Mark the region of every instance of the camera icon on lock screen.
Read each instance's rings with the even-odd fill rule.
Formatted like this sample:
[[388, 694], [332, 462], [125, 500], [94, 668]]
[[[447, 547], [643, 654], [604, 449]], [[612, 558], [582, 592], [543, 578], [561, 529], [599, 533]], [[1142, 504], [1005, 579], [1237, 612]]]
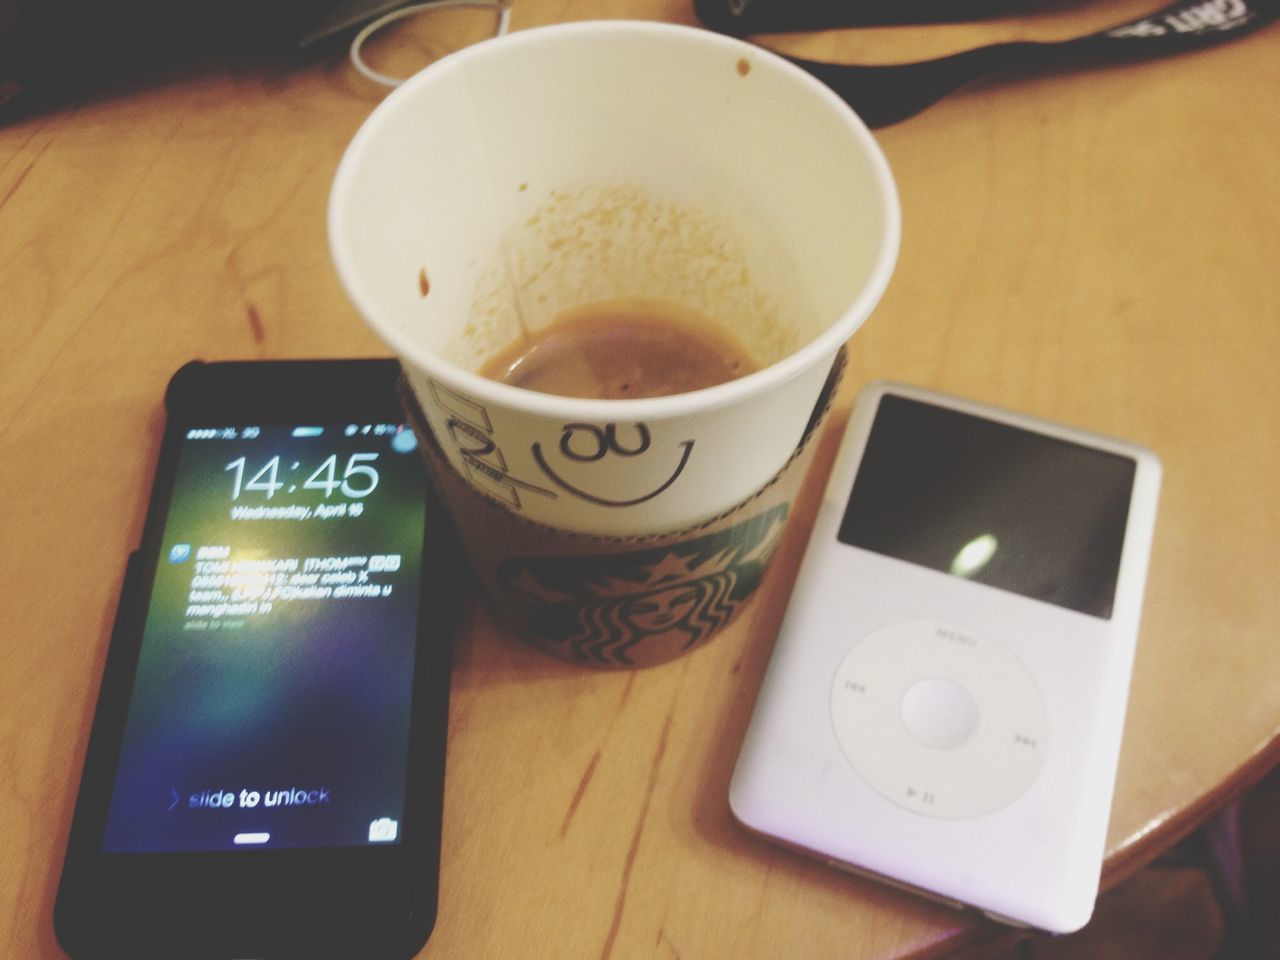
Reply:
[[371, 821], [369, 828], [368, 839], [370, 843], [383, 843], [395, 841], [398, 834], [398, 820], [386, 817]]

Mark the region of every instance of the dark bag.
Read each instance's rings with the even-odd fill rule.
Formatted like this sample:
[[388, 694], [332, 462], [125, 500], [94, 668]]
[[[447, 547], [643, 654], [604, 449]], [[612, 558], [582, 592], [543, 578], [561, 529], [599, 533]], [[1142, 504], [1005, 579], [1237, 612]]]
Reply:
[[330, 52], [361, 22], [386, 9], [403, 4], [401, 0], [81, 0], [0, 0], [0, 121], [42, 108], [108, 94], [141, 82], [153, 82], [174, 74], [239, 64], [293, 66], [308, 62], [321, 52]]

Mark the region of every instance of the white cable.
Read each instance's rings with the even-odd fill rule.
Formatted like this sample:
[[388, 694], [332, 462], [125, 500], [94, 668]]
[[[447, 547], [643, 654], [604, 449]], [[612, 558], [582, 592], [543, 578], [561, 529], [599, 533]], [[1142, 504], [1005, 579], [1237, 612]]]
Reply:
[[498, 15], [494, 36], [502, 36], [508, 32], [511, 9], [511, 0], [431, 0], [431, 2], [417, 3], [391, 11], [368, 24], [355, 35], [350, 48], [350, 60], [357, 71], [370, 80], [383, 86], [393, 88], [401, 84], [406, 78], [393, 77], [375, 70], [367, 64], [362, 55], [363, 46], [370, 36], [393, 22], [425, 11], [449, 8], [479, 8], [495, 10]]

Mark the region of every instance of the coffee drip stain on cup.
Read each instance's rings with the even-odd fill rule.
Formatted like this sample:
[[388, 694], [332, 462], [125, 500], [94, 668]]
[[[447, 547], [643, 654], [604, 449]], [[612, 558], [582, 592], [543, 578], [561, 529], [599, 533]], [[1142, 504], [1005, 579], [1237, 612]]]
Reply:
[[669, 303], [627, 297], [563, 311], [551, 323], [539, 330], [527, 332], [489, 359], [479, 371], [488, 378], [538, 392], [570, 397], [617, 400], [667, 396], [695, 391], [733, 380], [760, 368], [748, 349], [729, 334], [695, 312]]

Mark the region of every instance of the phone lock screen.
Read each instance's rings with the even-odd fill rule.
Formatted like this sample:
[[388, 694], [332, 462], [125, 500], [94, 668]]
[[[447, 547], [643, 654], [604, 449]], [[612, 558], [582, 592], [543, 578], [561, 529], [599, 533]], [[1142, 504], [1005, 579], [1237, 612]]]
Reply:
[[107, 854], [396, 844], [403, 814], [425, 512], [422, 470], [413, 433], [400, 423], [222, 424], [188, 428], [179, 453], [102, 845]]

